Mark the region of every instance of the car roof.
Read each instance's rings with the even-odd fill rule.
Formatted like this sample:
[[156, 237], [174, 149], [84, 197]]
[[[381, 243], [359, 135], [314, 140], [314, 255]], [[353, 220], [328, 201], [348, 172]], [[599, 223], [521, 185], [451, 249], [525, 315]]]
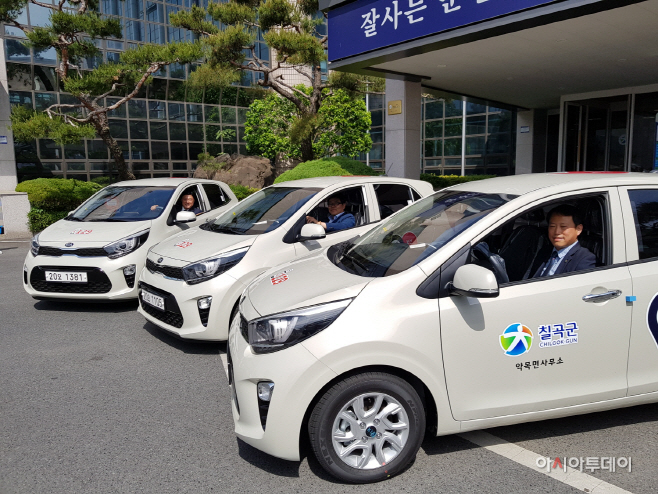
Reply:
[[164, 178], [149, 178], [124, 181], [111, 184], [109, 185], [118, 186], [166, 186], [177, 187], [182, 184], [193, 183], [223, 183], [211, 180], [192, 178], [166, 177]]
[[325, 177], [319, 177], [282, 182], [274, 185], [274, 187], [317, 187], [326, 188], [335, 185], [361, 184], [374, 182], [383, 183], [389, 182], [392, 183], [406, 183], [410, 185], [422, 181], [413, 179], [381, 176], [327, 176]]
[[564, 186], [571, 188], [587, 187], [588, 188], [638, 185], [658, 185], [658, 174], [646, 173], [612, 172], [557, 172], [555, 173], [538, 173], [518, 175], [488, 179], [464, 183], [453, 186], [451, 189], [485, 193], [500, 193], [518, 195], [522, 195], [535, 191], [552, 187], [557, 188]]

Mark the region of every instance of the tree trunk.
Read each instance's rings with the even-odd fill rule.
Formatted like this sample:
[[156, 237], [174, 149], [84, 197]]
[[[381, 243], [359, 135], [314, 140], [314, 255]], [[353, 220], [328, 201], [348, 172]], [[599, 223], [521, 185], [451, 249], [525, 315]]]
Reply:
[[99, 135], [110, 151], [111, 155], [114, 159], [117, 168], [118, 174], [120, 180], [135, 180], [134, 174], [129, 170], [127, 165], [123, 156], [123, 151], [120, 147], [115, 139], [111, 135], [108, 127], [105, 126], [98, 130]]
[[304, 138], [301, 142], [300, 148], [301, 152], [301, 158], [302, 162], [310, 161], [315, 158], [313, 150], [313, 136], [309, 136]]

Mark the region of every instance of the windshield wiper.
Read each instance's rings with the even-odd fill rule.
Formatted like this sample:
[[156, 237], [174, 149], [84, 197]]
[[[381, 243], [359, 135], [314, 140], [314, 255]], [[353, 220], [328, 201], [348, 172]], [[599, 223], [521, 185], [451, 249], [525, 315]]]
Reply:
[[212, 229], [213, 232], [222, 233], [227, 233], [236, 235], [240, 235], [243, 234], [243, 231], [239, 231], [231, 228], [227, 226], [213, 226]]
[[65, 220], [72, 221], [77, 221], [81, 222], [85, 220], [79, 218], [72, 215], [65, 217]]
[[134, 220], [121, 219], [113, 218], [106, 218], [104, 219], [94, 219], [88, 220], [86, 221], [93, 222], [129, 222]]

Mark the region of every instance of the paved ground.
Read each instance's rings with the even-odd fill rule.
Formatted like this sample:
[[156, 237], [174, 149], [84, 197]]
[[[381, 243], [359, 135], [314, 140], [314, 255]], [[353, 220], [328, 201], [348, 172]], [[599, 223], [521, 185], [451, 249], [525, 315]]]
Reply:
[[[0, 446], [0, 493], [153, 492], [429, 492], [536, 492], [557, 493], [578, 491], [571, 487], [456, 436], [426, 439], [414, 465], [404, 474], [377, 486], [354, 486], [339, 484], [327, 476], [315, 460], [309, 457], [300, 462], [286, 462], [268, 456], [237, 440], [233, 433], [227, 382], [220, 357], [225, 345], [188, 343], [176, 340], [146, 324], [133, 303], [118, 305], [86, 305], [35, 301], [24, 293], [20, 280], [22, 265], [29, 243], [0, 243]], [[636, 494], [657, 492], [658, 405], [648, 405], [614, 411], [489, 430], [494, 435], [545, 456], [633, 456], [632, 472], [594, 473], [597, 478]]]

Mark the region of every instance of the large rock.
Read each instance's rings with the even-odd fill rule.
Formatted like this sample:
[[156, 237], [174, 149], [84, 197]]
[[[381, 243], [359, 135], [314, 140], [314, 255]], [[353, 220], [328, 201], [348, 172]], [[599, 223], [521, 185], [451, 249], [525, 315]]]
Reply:
[[194, 174], [195, 178], [204, 178], [221, 181], [230, 184], [239, 184], [247, 187], [259, 189], [272, 184], [275, 178], [274, 171], [269, 159], [256, 156], [246, 156], [235, 154], [230, 156], [225, 154], [209, 160], [198, 166]]
[[285, 158], [284, 153], [280, 153], [276, 156], [275, 163], [274, 178], [278, 177], [285, 172], [294, 168], [301, 162], [301, 160], [290, 158]]

